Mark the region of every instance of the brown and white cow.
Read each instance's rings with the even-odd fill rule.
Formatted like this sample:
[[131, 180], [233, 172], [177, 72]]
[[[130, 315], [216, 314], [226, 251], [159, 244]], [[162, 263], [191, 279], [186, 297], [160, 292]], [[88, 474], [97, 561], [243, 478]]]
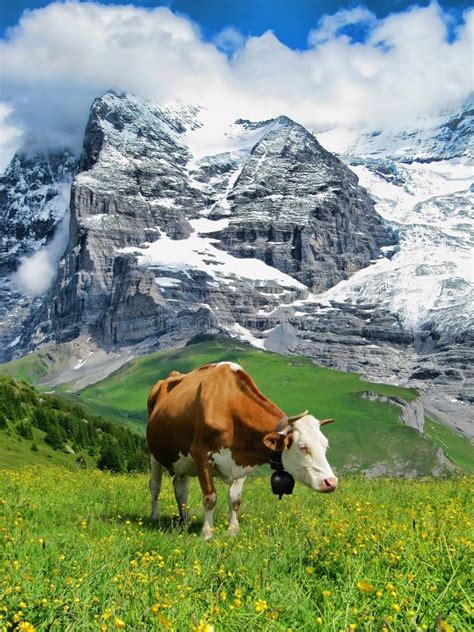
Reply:
[[150, 491], [152, 498], [152, 521], [159, 520], [158, 502], [163, 466], [173, 475], [173, 485], [181, 519], [186, 523], [189, 476], [198, 476], [202, 491], [205, 516], [202, 534], [205, 539], [211, 538], [213, 531], [213, 514], [216, 501], [216, 492], [213, 479], [215, 473], [229, 485], [230, 533], [236, 534], [239, 528], [237, 516], [241, 505], [242, 489], [246, 476], [259, 466], [269, 462], [273, 453], [280, 451], [283, 467], [298, 481], [319, 492], [335, 491], [338, 482], [325, 456], [328, 442], [319, 427], [333, 420], [319, 421], [305, 412], [290, 419], [259, 391], [251, 377], [236, 363], [222, 362], [203, 366], [187, 374], [172, 372], [167, 378], [156, 383], [151, 390], [148, 399], [148, 413], [147, 440], [151, 455]]

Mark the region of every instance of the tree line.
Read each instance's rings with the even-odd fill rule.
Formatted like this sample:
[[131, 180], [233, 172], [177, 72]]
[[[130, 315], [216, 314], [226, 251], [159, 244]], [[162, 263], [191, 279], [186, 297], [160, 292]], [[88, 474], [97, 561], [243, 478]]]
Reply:
[[31, 450], [38, 451], [37, 441], [44, 442], [55, 450], [62, 450], [78, 455], [76, 462], [80, 465], [84, 465], [84, 459], [79, 456], [86, 451], [100, 469], [118, 472], [145, 471], [148, 467], [148, 460], [146, 444], [144, 437], [117, 423], [89, 413], [80, 405], [50, 394], [44, 394], [25, 382], [5, 376], [0, 376], [0, 429], [4, 429], [32, 442]]

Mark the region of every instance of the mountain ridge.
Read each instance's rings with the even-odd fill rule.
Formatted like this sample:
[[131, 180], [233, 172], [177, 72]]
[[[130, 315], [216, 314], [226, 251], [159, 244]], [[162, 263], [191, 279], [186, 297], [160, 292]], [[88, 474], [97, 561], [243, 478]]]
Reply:
[[[401, 297], [408, 287], [399, 271], [417, 244], [410, 237], [429, 226], [457, 195], [465, 206], [469, 201], [460, 184], [464, 166], [437, 159], [439, 174], [431, 164], [395, 162], [391, 157], [342, 155], [343, 161], [322, 147], [309, 131], [285, 116], [255, 123], [240, 119], [211, 137], [199, 107], [160, 107], [123, 93], [111, 91], [94, 101], [86, 129], [83, 151], [71, 190], [69, 243], [58, 267], [57, 275], [48, 293], [31, 301], [17, 294], [10, 300], [0, 332], [8, 347], [3, 360], [52, 342], [76, 345], [88, 357], [101, 350], [111, 356], [143, 353], [184, 343], [197, 334], [223, 332], [269, 350], [309, 355], [323, 365], [364, 372], [368, 377], [415, 384], [428, 392], [441, 394], [433, 404], [448, 420], [454, 409], [465, 420], [474, 394], [469, 364], [471, 325], [439, 304], [427, 321], [422, 314], [410, 325], [403, 310], [389, 300], [391, 292]], [[459, 240], [452, 253], [461, 262], [463, 217], [442, 228], [445, 241]], [[445, 304], [451, 307], [464, 286], [455, 280], [448, 291], [450, 271], [446, 266]], [[424, 189], [440, 190], [440, 211], [430, 208]], [[411, 211], [425, 218], [415, 230], [406, 222]], [[435, 243], [436, 225], [427, 231], [427, 243]], [[11, 289], [11, 276], [3, 276], [4, 293]], [[468, 130], [469, 126], [457, 124], [452, 132]], [[452, 208], [462, 208], [454, 199]]]

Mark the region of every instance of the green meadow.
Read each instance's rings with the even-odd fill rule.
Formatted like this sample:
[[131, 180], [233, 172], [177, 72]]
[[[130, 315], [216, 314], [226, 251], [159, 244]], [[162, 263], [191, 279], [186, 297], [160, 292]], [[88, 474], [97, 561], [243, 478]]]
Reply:
[[466, 632], [473, 629], [472, 542], [472, 478], [417, 481], [344, 477], [336, 494], [320, 495], [297, 484], [293, 495], [279, 500], [271, 494], [268, 477], [255, 478], [245, 483], [240, 535], [227, 536], [227, 488], [219, 482], [215, 538], [206, 544], [198, 535], [202, 525], [201, 501], [196, 480], [192, 482], [189, 504], [192, 521], [187, 531], [178, 523], [170, 476], [165, 476], [161, 504], [162, 520], [157, 527], [148, 521], [149, 504], [146, 474], [112, 475], [94, 469], [73, 471], [57, 466], [35, 466], [0, 471], [0, 535], [2, 542], [0, 593], [0, 630], [76, 632], [126, 629], [134, 632], [159, 630], [212, 632], [263, 631], [393, 632], [422, 631]]

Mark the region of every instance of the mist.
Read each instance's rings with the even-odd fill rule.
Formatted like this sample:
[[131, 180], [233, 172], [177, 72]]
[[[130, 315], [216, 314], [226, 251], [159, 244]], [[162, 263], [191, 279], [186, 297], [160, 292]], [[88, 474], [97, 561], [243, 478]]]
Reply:
[[57, 273], [58, 264], [66, 248], [68, 242], [69, 232], [70, 214], [68, 210], [56, 229], [53, 239], [48, 243], [40, 248], [31, 256], [21, 258], [19, 266], [17, 270], [12, 277], [12, 287], [22, 294], [33, 297], [40, 296], [46, 293], [54, 279]]

